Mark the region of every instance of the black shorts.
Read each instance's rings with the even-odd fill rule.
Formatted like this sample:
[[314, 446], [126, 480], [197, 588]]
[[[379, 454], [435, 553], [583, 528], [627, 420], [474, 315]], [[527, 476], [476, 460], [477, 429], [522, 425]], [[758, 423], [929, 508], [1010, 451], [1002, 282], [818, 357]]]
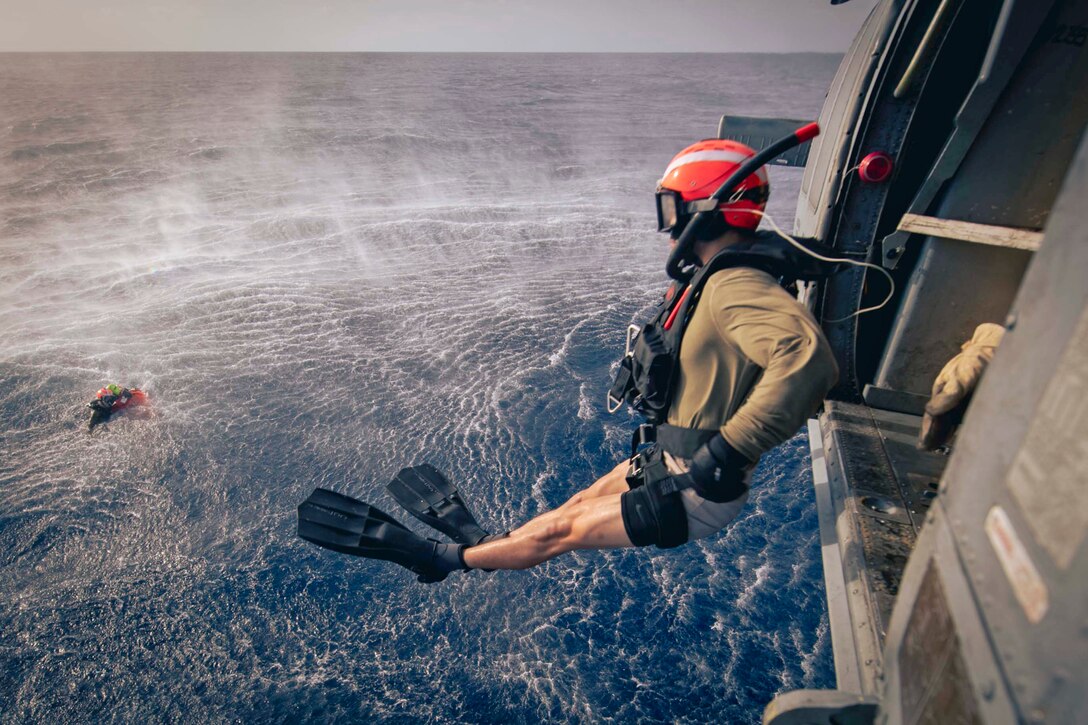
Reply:
[[687, 515], [680, 492], [662, 493], [662, 483], [670, 475], [665, 465], [661, 450], [655, 446], [633, 457], [626, 481], [632, 488], [621, 496], [621, 510], [626, 533], [635, 546], [655, 545], [663, 549], [676, 547], [688, 540], [688, 528]]

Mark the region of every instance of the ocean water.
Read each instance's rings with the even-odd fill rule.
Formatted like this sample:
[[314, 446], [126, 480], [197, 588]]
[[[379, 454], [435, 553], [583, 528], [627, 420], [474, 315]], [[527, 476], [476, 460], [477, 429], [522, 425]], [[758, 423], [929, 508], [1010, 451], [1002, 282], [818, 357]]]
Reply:
[[[815, 118], [839, 58], [832, 56], [658, 55], [70, 54], [0, 56], [0, 721], [757, 722], [763, 705], [779, 691], [834, 685], [814, 508], [803, 435], [763, 458], [746, 512], [721, 535], [680, 548], [571, 553], [530, 571], [458, 574], [429, 587], [395, 565], [335, 555], [295, 538], [295, 506], [317, 485], [371, 501], [423, 532], [383, 491], [401, 465], [429, 460], [458, 483], [484, 525], [501, 531], [564, 501], [624, 457], [633, 416], [606, 414], [603, 397], [628, 324], [646, 314], [664, 287], [665, 238], [654, 231], [653, 185], [674, 152], [715, 132], [720, 113]], [[149, 416], [122, 415], [88, 436], [83, 404], [107, 381], [146, 388], [153, 400]], [[771, 214], [784, 223], [792, 217], [801, 172], [773, 168]]]

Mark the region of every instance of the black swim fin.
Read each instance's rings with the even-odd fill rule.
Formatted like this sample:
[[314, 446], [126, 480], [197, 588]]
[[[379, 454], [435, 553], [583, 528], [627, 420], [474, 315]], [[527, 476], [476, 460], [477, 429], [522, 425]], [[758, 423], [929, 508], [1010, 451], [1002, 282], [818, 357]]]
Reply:
[[327, 489], [317, 488], [298, 508], [298, 536], [324, 548], [351, 555], [394, 562], [416, 573], [420, 582], [429, 583], [442, 581], [452, 570], [464, 568], [457, 551], [460, 547], [420, 537], [380, 510], [366, 503]]
[[404, 509], [416, 518], [444, 534], [457, 543], [473, 546], [485, 539], [489, 535], [477, 522], [466, 506], [455, 486], [440, 472], [428, 463], [402, 469], [387, 486], [387, 490]]
[[100, 424], [106, 422], [109, 418], [111, 414], [111, 409], [107, 406], [102, 406], [98, 400], [88, 403], [87, 407], [91, 410], [88, 422], [88, 432], [93, 432], [94, 428]]
[[89, 417], [87, 430], [89, 432], [93, 432], [94, 428], [105, 421], [106, 416], [99, 411], [93, 411]]

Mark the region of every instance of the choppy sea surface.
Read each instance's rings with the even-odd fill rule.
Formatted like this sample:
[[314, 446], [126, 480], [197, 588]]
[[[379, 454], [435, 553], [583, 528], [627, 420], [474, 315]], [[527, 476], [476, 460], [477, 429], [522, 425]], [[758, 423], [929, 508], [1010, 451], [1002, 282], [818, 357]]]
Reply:
[[[714, 135], [720, 113], [815, 118], [839, 57], [715, 55], [53, 54], [0, 56], [0, 663], [0, 721], [757, 722], [763, 705], [781, 690], [834, 685], [814, 506], [803, 435], [763, 458], [747, 510], [721, 535], [680, 548], [571, 553], [530, 571], [458, 574], [429, 587], [396, 565], [335, 555], [295, 538], [295, 506], [317, 485], [367, 499], [423, 532], [383, 491], [400, 466], [429, 460], [459, 484], [485, 526], [502, 531], [562, 502], [624, 457], [633, 416], [605, 414], [604, 397], [627, 324], [648, 312], [664, 287], [665, 238], [654, 231], [653, 188], [670, 157], [690, 142]], [[151, 416], [122, 415], [88, 436], [84, 403], [109, 381], [149, 390]], [[771, 214], [791, 220], [801, 172], [773, 168]]]

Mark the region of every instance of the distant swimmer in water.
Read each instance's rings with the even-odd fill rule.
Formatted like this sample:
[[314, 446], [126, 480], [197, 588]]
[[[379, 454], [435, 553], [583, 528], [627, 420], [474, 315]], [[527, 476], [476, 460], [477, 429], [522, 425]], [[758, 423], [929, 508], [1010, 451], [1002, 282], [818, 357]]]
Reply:
[[113, 414], [131, 406], [143, 405], [147, 399], [146, 393], [138, 388], [124, 388], [118, 385], [111, 383], [97, 391], [95, 399], [87, 404], [91, 411], [88, 427], [88, 432], [93, 431], [96, 426], [107, 421]]
[[816, 133], [807, 127], [760, 152], [730, 140], [706, 140], [682, 150], [671, 162], [657, 188], [658, 231], [669, 232], [674, 246], [666, 271], [676, 280], [649, 322], [628, 332], [627, 349], [608, 397], [610, 412], [627, 403], [649, 421], [635, 430], [630, 457], [563, 504], [502, 535], [490, 535], [479, 526], [455, 488], [439, 471], [426, 464], [403, 469], [387, 487], [397, 502], [411, 514], [453, 540], [451, 544], [419, 536], [376, 507], [319, 487], [298, 508], [298, 535], [306, 540], [341, 553], [395, 562], [415, 572], [420, 582], [438, 582], [457, 570], [526, 569], [573, 550], [655, 546], [665, 550], [715, 534], [735, 519], [747, 501], [750, 475], [761, 455], [794, 435], [819, 406], [839, 375], [835, 359], [817, 321], [783, 286], [797, 280], [818, 280], [834, 270], [773, 234], [756, 231], [770, 192], [765, 164], [790, 139], [800, 144]]

